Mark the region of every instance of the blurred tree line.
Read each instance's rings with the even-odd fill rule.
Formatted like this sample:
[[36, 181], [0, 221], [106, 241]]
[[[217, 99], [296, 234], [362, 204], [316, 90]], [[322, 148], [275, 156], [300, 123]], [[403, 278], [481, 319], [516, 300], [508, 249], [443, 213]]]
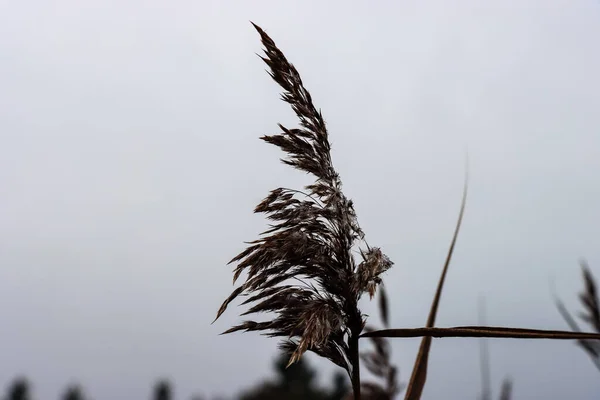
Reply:
[[[339, 372], [334, 375], [330, 387], [321, 387], [317, 381], [317, 373], [304, 358], [286, 369], [288, 357], [282, 354], [274, 361], [274, 368], [275, 376], [243, 391], [236, 396], [224, 397], [212, 397], [213, 400], [336, 400], [342, 400], [350, 389], [346, 374]], [[25, 377], [18, 377], [7, 388], [1, 400], [33, 400], [31, 383]], [[172, 384], [167, 380], [160, 380], [153, 386], [149, 399], [154, 400], [175, 400]], [[92, 400], [79, 385], [69, 385], [60, 396], [58, 400]], [[189, 400], [209, 400], [205, 396], [195, 395]]]

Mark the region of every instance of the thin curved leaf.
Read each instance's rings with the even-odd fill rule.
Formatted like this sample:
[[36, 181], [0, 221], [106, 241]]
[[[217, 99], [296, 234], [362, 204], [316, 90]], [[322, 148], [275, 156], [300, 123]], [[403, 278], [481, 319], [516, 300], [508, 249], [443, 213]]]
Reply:
[[[410, 380], [406, 390], [405, 400], [419, 400], [426, 381], [428, 358], [431, 345], [431, 337], [425, 336], [422, 340], [420, 346], [415, 362]], [[468, 168], [465, 179], [461, 206], [455, 230], [446, 259], [438, 284], [430, 310], [426, 326], [431, 328], [435, 324], [435, 320], [444, 283], [460, 229], [464, 213], [466, 202], [468, 186]]]

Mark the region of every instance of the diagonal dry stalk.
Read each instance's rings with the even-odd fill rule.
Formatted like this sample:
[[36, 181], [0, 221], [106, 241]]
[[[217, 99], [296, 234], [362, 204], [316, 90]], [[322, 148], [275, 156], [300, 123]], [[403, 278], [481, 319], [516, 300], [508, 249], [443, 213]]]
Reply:
[[[584, 290], [579, 294], [579, 298], [585, 311], [578, 314], [582, 320], [592, 327], [593, 330], [600, 333], [600, 301], [598, 297], [597, 286], [592, 273], [586, 261], [582, 260], [580, 263], [582, 270], [584, 285]], [[596, 367], [600, 370], [600, 343], [595, 341], [587, 340], [578, 340], [578, 343], [590, 357]], [[572, 330], [576, 332], [581, 332], [580, 327], [567, 309], [562, 301], [555, 295], [555, 302], [558, 310]]]
[[[246, 271], [246, 280], [231, 293], [218, 310], [215, 320], [219, 318], [233, 300], [240, 296], [248, 297], [242, 304], [253, 304], [243, 315], [267, 312], [276, 315], [270, 320], [260, 322], [248, 320], [223, 332], [260, 331], [267, 336], [284, 338], [281, 347], [290, 353], [290, 364], [296, 361], [308, 350], [330, 360], [347, 371], [351, 380], [355, 399], [361, 399], [359, 337], [367, 337], [381, 344], [377, 338], [404, 337], [423, 337], [405, 399], [416, 400], [420, 398], [426, 379], [428, 357], [433, 337], [485, 337], [571, 339], [600, 339], [600, 334], [479, 326], [440, 328], [434, 326], [442, 291], [464, 212], [467, 187], [466, 182], [458, 221], [425, 327], [412, 329], [387, 329], [362, 333], [367, 320], [358, 307], [358, 303], [364, 292], [373, 297], [384, 273], [394, 264], [379, 249], [366, 244], [351, 201], [343, 194], [341, 180], [332, 163], [327, 130], [321, 112], [317, 110], [296, 69], [261, 28], [253, 24], [260, 36], [265, 49], [263, 60], [269, 68], [269, 74], [283, 89], [282, 100], [290, 104], [300, 121], [300, 128], [289, 129], [279, 124], [282, 133], [261, 137], [266, 142], [280, 147], [288, 156], [283, 163], [313, 175], [317, 180], [302, 191], [284, 188], [275, 189], [255, 208], [255, 212], [265, 213], [274, 223], [244, 250], [230, 261], [238, 263], [234, 271], [234, 282]], [[360, 250], [361, 260], [355, 261], [352, 251], [362, 240], [365, 247]], [[510, 393], [510, 386], [502, 392]]]

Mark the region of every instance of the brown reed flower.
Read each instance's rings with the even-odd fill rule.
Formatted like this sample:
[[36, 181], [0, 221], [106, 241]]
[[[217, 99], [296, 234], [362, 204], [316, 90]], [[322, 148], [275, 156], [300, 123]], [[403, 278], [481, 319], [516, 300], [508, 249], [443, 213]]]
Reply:
[[[593, 275], [586, 261], [581, 259], [580, 263], [582, 270], [584, 285], [584, 290], [579, 294], [579, 298], [583, 306], [584, 310], [579, 313], [579, 317], [591, 327], [596, 332], [600, 333], [600, 302], [598, 298], [597, 286]], [[582, 347], [589, 356], [596, 367], [600, 370], [600, 342], [594, 340], [580, 339], [576, 343]], [[556, 305], [563, 318], [574, 332], [581, 332], [579, 325], [567, 309], [562, 301], [555, 297]]]
[[253, 304], [243, 315], [267, 312], [274, 314], [272, 319], [262, 322], [249, 320], [233, 327], [224, 333], [239, 331], [260, 331], [267, 336], [284, 338], [281, 347], [291, 353], [290, 364], [296, 361], [307, 351], [312, 351], [349, 371], [354, 384], [358, 384], [358, 338], [365, 324], [365, 317], [358, 308], [358, 301], [365, 292], [372, 297], [381, 281], [381, 275], [392, 266], [392, 262], [379, 248], [366, 246], [361, 252], [362, 260], [358, 265], [351, 250], [365, 237], [359, 226], [353, 204], [343, 193], [341, 180], [332, 163], [328, 133], [322, 114], [316, 108], [296, 69], [261, 28], [253, 24], [260, 36], [265, 49], [262, 59], [269, 68], [269, 74], [283, 89], [282, 100], [290, 104], [300, 122], [299, 128], [287, 128], [280, 124], [281, 133], [261, 137], [261, 139], [282, 149], [287, 155], [283, 163], [313, 175], [316, 181], [305, 187], [304, 191], [285, 188], [276, 188], [255, 208], [255, 212], [265, 213], [274, 224], [257, 239], [249, 243], [249, 247], [230, 261], [237, 263], [234, 273], [234, 284], [243, 272], [247, 273], [245, 282], [236, 288], [219, 309], [217, 318], [222, 315], [229, 303], [239, 296], [249, 296], [242, 304]]

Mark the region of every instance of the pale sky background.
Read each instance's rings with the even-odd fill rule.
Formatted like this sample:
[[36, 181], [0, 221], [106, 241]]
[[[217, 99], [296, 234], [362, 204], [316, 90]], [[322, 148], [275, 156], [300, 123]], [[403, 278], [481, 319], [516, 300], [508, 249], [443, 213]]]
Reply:
[[[279, 163], [280, 151], [257, 138], [277, 131], [277, 122], [292, 126], [297, 122], [256, 54], [262, 46], [248, 20], [261, 24], [296, 66], [329, 124], [334, 159], [370, 244], [381, 246], [396, 264], [386, 277], [394, 327], [423, 326], [456, 219], [463, 182], [465, 149], [470, 155], [470, 191], [465, 219], [439, 312], [438, 326], [477, 324], [477, 297], [486, 294], [489, 324], [552, 329], [567, 328], [552, 303], [550, 280], [571, 309], [579, 309], [576, 293], [582, 288], [578, 259], [585, 256], [600, 279], [600, 3], [596, 0], [278, 1], [0, 0], [0, 385], [7, 385], [14, 376], [25, 373], [33, 382], [37, 399], [55, 399], [69, 382], [79, 381], [94, 399], [145, 399], [157, 377], [173, 378], [177, 399], [189, 399], [192, 393], [231, 395], [269, 376], [277, 341], [254, 334], [217, 335], [240, 319], [234, 306], [215, 325], [210, 324], [220, 303], [231, 291], [232, 268], [224, 264], [267, 226], [262, 215], [252, 215], [252, 209], [273, 187], [309, 184], [308, 177]], [[490, 340], [495, 392], [505, 374], [514, 377], [514, 399], [597, 399], [600, 395], [600, 375], [583, 351], [570, 342]], [[477, 340], [446, 339], [433, 342], [425, 399], [475, 399], [480, 389]], [[408, 379], [419, 339], [395, 340], [392, 348], [404, 382]], [[313, 360], [327, 378], [333, 368]]]

